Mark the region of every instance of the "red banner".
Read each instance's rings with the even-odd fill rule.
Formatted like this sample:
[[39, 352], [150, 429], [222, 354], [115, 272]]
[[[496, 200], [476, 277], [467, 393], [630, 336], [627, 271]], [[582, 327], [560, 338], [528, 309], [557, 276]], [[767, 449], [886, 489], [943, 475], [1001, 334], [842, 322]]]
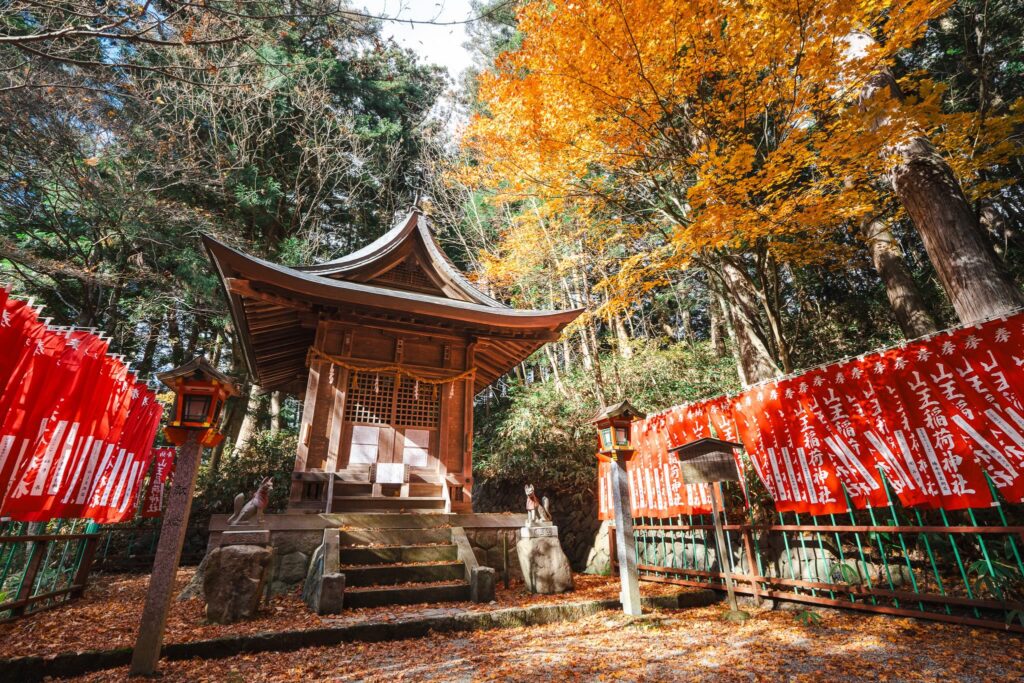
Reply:
[[153, 463], [153, 470], [149, 478], [140, 515], [144, 517], [158, 517], [162, 514], [166, 484], [173, 472], [176, 454], [176, 449], [172, 447], [155, 448], [152, 459]]
[[[955, 509], [990, 507], [994, 502], [988, 481], [1010, 502], [1024, 502], [1024, 313], [936, 335], [882, 351], [756, 386], [732, 398], [723, 397], [675, 407], [633, 425], [635, 456], [628, 469], [634, 516], [667, 517], [709, 511], [710, 500], [704, 488], [682, 482], [669, 448], [710, 435], [712, 425], [718, 437], [742, 442], [757, 475], [781, 511], [817, 514], [844, 512], [849, 504], [859, 508], [884, 506], [897, 499], [902, 505]], [[599, 484], [600, 518], [611, 518], [609, 468], [601, 464]]]
[[107, 355], [107, 342], [85, 331], [49, 329], [31, 307], [0, 289], [0, 344], [6, 353], [0, 355], [0, 515], [23, 521], [43, 521], [60, 517], [89, 517], [102, 522], [120, 521], [134, 515], [141, 483], [152, 456], [151, 447], [162, 412], [153, 392], [130, 375], [122, 362]]

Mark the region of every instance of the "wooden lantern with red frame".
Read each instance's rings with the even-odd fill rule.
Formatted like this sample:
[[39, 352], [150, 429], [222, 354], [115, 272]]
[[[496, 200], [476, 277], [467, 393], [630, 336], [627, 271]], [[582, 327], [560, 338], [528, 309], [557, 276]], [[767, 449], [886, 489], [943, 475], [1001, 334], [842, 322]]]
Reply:
[[597, 429], [598, 443], [598, 449], [597, 456], [599, 460], [608, 461], [620, 460], [627, 462], [631, 459], [635, 451], [632, 447], [632, 425], [635, 420], [646, 418], [645, 414], [634, 408], [626, 399], [601, 411], [591, 420]]
[[202, 356], [198, 356], [191, 361], [179, 367], [158, 375], [158, 379], [176, 394], [172, 419], [164, 430], [168, 441], [176, 445], [184, 444], [190, 430], [203, 430], [199, 440], [202, 446], [211, 447], [218, 445], [225, 437], [217, 429], [224, 403], [229, 396], [238, 396], [238, 391], [231, 379], [217, 370]]

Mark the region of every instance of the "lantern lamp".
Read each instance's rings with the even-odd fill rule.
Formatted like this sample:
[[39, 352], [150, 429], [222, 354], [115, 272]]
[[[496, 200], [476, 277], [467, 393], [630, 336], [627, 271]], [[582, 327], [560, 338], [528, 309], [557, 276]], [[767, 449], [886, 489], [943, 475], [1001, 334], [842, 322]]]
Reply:
[[642, 419], [647, 416], [633, 407], [626, 399], [616, 404], [602, 410], [593, 418], [592, 423], [596, 426], [598, 434], [598, 458], [604, 460], [616, 460], [621, 459], [627, 461], [632, 457], [634, 451], [631, 447], [631, 431], [633, 422], [638, 419]]
[[238, 396], [238, 391], [231, 379], [212, 366], [201, 354], [182, 366], [157, 375], [158, 379], [176, 394], [172, 418], [165, 431], [168, 440], [179, 445], [184, 442], [189, 430], [204, 430], [199, 441], [206, 446], [216, 445], [223, 437], [216, 429], [224, 403], [229, 396]]

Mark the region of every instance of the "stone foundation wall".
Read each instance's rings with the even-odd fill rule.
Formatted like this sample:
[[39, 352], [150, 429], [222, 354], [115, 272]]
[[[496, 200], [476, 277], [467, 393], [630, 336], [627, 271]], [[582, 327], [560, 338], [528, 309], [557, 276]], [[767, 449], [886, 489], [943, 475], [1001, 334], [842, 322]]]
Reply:
[[[271, 581], [269, 591], [273, 594], [281, 594], [289, 592], [302, 584], [307, 574], [310, 559], [316, 549], [323, 542], [323, 529], [314, 530], [271, 530], [271, 545], [274, 550], [270, 573]], [[207, 555], [215, 546], [219, 532], [213, 532], [210, 536]], [[200, 566], [197, 576], [201, 576], [205, 570], [206, 557]], [[186, 588], [186, 595], [194, 594]]]
[[510, 580], [522, 580], [522, 575], [516, 547], [517, 542], [520, 536], [519, 529], [467, 528], [466, 533], [479, 564], [494, 569], [499, 582], [504, 580], [506, 567]]
[[[554, 522], [559, 528], [559, 536], [562, 547], [575, 571], [590, 571], [591, 556], [599, 536], [601, 525], [598, 515], [595, 491], [588, 490], [570, 495], [558, 495], [535, 482], [538, 498], [550, 497], [551, 512]], [[478, 479], [474, 484], [473, 495], [474, 512], [525, 512], [525, 482], [516, 482]]]

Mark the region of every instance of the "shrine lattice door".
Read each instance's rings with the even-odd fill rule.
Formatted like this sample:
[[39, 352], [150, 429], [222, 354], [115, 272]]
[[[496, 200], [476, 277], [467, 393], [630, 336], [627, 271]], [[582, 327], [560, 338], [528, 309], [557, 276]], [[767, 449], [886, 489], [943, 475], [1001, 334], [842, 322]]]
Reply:
[[394, 375], [359, 373], [350, 373], [343, 420], [343, 464], [339, 468], [380, 463], [404, 463], [410, 467], [437, 470], [438, 463], [441, 388], [423, 384], [417, 388], [415, 380], [403, 376], [398, 382]]

